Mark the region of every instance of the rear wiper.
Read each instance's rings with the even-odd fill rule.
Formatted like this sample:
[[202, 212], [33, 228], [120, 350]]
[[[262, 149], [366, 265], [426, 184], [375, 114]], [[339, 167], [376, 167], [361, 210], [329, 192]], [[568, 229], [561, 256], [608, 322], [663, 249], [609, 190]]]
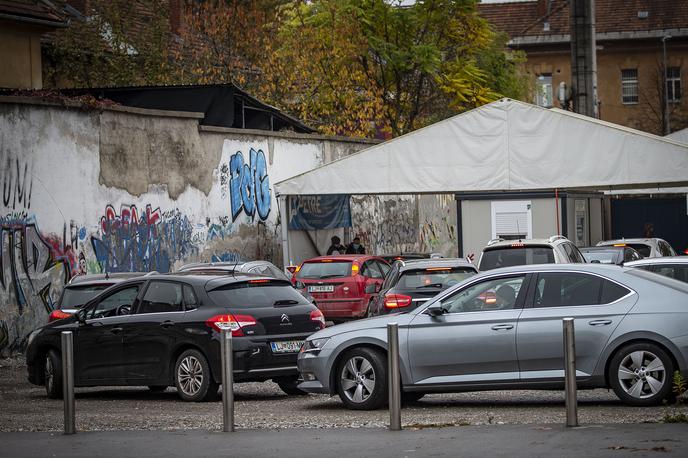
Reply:
[[431, 284], [428, 284], [416, 287], [416, 289], [429, 288], [431, 287], [436, 288], [441, 288], [443, 287], [443, 283], [435, 283]]
[[291, 299], [286, 299], [288, 300], [278, 300], [274, 302], [273, 306], [277, 306], [294, 305], [299, 304], [299, 301]]

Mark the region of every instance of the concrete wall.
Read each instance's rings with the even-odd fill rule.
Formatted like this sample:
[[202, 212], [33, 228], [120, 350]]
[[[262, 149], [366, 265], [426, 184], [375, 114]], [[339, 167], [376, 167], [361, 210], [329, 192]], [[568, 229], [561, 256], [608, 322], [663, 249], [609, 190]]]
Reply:
[[179, 113], [172, 115], [150, 110], [113, 108], [100, 112], [42, 104], [19, 98], [0, 98], [0, 236], [0, 353], [20, 349], [29, 331], [45, 323], [66, 282], [73, 276], [108, 271], [170, 271], [189, 261], [267, 259], [282, 265], [278, 207], [272, 184], [367, 146], [371, 143], [324, 136], [227, 129], [199, 128], [197, 114]]
[[14, 23], [0, 20], [0, 62], [2, 62], [2, 71], [0, 71], [0, 88], [27, 88], [38, 89], [42, 88], [41, 48], [40, 43], [41, 34], [44, 30], [28, 26], [18, 26]]

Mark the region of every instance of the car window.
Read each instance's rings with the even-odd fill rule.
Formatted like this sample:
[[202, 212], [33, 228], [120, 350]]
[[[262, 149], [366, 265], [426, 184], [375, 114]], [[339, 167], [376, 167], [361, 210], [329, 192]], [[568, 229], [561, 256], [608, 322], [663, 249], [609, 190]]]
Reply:
[[295, 277], [305, 279], [321, 279], [328, 278], [347, 277], [351, 275], [351, 261], [345, 261], [341, 262], [335, 261], [327, 261], [323, 262], [305, 262]]
[[663, 240], [659, 240], [658, 243], [659, 250], [661, 255], [664, 256], [674, 256], [675, 254], [672, 247], [666, 242]]
[[502, 267], [535, 264], [541, 264], [554, 263], [554, 255], [551, 247], [526, 246], [528, 247], [507, 247], [488, 250], [483, 252], [480, 262], [479, 271], [484, 271]]
[[271, 265], [266, 266], [268, 267], [270, 274], [268, 274], [268, 275], [277, 279], [285, 280], [286, 281], [290, 281], [290, 278], [282, 271], [276, 267]]
[[60, 304], [60, 308], [67, 309], [81, 307], [111, 285], [104, 285], [77, 286], [71, 286], [65, 287]]
[[608, 250], [598, 250], [590, 251], [583, 253], [585, 260], [589, 263], [593, 263], [593, 262], [605, 264], [615, 264], [618, 254], [617, 250], [611, 248]]
[[388, 264], [380, 261], [375, 261], [378, 266], [378, 267], [382, 273], [383, 277], [386, 277], [389, 272], [391, 268], [392, 267]]
[[387, 274], [385, 279], [381, 288], [381, 290], [386, 290], [392, 287], [396, 282], [397, 275], [399, 268], [399, 264], [395, 263], [391, 268], [390, 272]]
[[539, 273], [536, 285], [534, 301], [534, 307], [549, 307], [595, 305], [610, 303], [626, 294], [630, 291], [612, 282], [593, 275], [579, 273], [567, 272], [565, 273]]
[[191, 310], [197, 308], [198, 302], [196, 295], [193, 290], [191, 286], [185, 284], [183, 287], [183, 296], [185, 308], [187, 310]]
[[248, 282], [234, 283], [209, 291], [208, 294], [213, 302], [217, 305], [221, 305], [225, 307], [236, 308], [274, 307], [276, 305], [286, 305], [309, 304], [307, 300], [296, 290], [289, 284], [281, 281], [271, 281], [267, 283], [254, 283]]
[[579, 249], [579, 248], [572, 244], [571, 245], [572, 249], [576, 263], [586, 263], [585, 257], [582, 254]]
[[476, 274], [474, 269], [466, 267], [448, 267], [446, 268], [436, 268], [416, 269], [403, 271], [399, 280], [396, 284], [401, 288], [410, 289], [418, 289], [435, 287], [445, 289], [458, 283]]
[[140, 286], [138, 284], [117, 291], [101, 299], [95, 306], [88, 310], [87, 314], [87, 318], [98, 318], [112, 316], [116, 316], [119, 308], [125, 306], [130, 310], [138, 294]]
[[634, 244], [630, 244], [626, 245], [629, 246], [634, 249], [643, 257], [650, 257], [651, 251], [651, 246], [649, 245], [644, 244], [640, 243], [636, 243]]
[[366, 261], [363, 265], [361, 269], [361, 275], [371, 278], [383, 278], [383, 275], [378, 266], [374, 261], [370, 260], [371, 261]]
[[525, 294], [525, 290], [521, 287], [526, 276], [512, 276], [486, 280], [462, 289], [447, 297], [441, 300], [440, 305], [447, 313], [455, 313], [515, 309], [520, 295]]
[[652, 267], [652, 271], [664, 276], [678, 280], [688, 283], [688, 265], [678, 264], [659, 264]]
[[137, 310], [137, 314], [152, 313], [179, 312], [183, 310], [182, 303], [183, 299], [182, 292], [182, 285], [176, 282], [158, 281], [151, 281]]

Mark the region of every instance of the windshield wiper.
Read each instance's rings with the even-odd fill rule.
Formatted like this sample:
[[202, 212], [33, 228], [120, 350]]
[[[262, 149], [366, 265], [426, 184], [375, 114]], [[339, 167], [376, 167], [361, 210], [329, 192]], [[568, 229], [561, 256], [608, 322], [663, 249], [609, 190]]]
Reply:
[[416, 289], [429, 288], [433, 287], [434, 288], [441, 288], [443, 287], [443, 283], [431, 283], [433, 284], [428, 284], [416, 287]]
[[277, 306], [294, 305], [299, 304], [299, 301], [291, 299], [287, 299], [285, 300], [278, 300], [274, 302], [273, 306]]
[[326, 275], [318, 277], [315, 278], [323, 279], [330, 278], [341, 277], [341, 275], [337, 274], [329, 274], [331, 275]]

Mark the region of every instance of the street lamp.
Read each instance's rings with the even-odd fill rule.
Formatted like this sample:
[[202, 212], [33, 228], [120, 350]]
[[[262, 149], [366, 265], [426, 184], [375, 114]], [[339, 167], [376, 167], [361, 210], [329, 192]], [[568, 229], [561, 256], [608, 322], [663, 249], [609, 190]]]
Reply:
[[663, 50], [663, 74], [664, 78], [663, 84], [664, 88], [663, 92], [664, 96], [664, 135], [668, 135], [671, 131], [670, 126], [669, 110], [668, 87], [668, 70], [667, 66], [666, 45], [666, 41], [672, 37], [670, 35], [666, 35], [661, 38], [662, 42]]

